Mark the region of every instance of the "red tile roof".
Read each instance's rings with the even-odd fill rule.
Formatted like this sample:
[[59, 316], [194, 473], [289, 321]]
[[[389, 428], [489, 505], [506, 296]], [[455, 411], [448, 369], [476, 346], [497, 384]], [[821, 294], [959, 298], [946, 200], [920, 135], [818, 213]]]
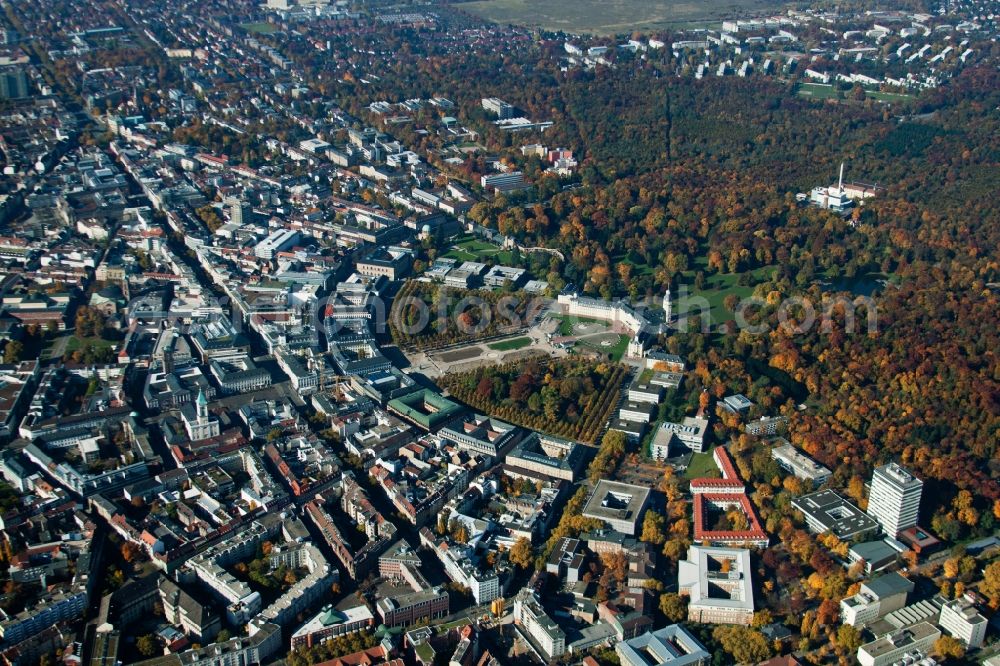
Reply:
[[[694, 495], [694, 541], [710, 541], [745, 542], [767, 540], [768, 536], [762, 525], [750, 500], [745, 494], [711, 494], [706, 493]], [[708, 512], [709, 504], [727, 504], [736, 505], [747, 518], [749, 526], [747, 530], [738, 531], [728, 530], [712, 530], [706, 528], [706, 520]]]

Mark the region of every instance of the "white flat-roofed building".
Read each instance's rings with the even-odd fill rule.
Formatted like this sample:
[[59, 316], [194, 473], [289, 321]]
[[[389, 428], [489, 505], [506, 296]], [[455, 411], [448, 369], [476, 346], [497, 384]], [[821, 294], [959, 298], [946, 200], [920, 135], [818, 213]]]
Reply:
[[747, 434], [758, 437], [775, 435], [780, 431], [784, 430], [787, 425], [787, 417], [780, 415], [772, 417], [762, 417], [758, 420], [751, 421], [745, 424], [744, 430]]
[[660, 424], [651, 444], [651, 454], [654, 459], [661, 460], [669, 458], [672, 445], [676, 442], [695, 452], [703, 452], [705, 437], [708, 425], [708, 420], [701, 417], [685, 417], [681, 423], [664, 422]]
[[298, 230], [290, 229], [281, 229], [273, 232], [263, 240], [258, 243], [255, 249], [255, 255], [259, 258], [267, 260], [273, 259], [276, 254], [293, 246], [300, 239], [301, 235]]
[[300, 141], [299, 148], [304, 151], [315, 154], [320, 154], [330, 147], [330, 144], [317, 138]]
[[712, 656], [702, 644], [681, 625], [674, 624], [655, 631], [643, 634], [616, 644], [615, 649], [622, 666], [703, 666], [710, 663]]
[[546, 613], [538, 597], [530, 589], [525, 588], [515, 597], [514, 612], [514, 621], [521, 631], [527, 636], [532, 647], [539, 652], [544, 661], [549, 661], [558, 657], [566, 652], [566, 637], [564, 632], [554, 620]]
[[797, 449], [789, 442], [782, 440], [784, 443], [771, 449], [771, 456], [782, 468], [791, 473], [796, 477], [810, 482], [815, 486], [822, 485], [831, 475], [831, 471]]
[[[897, 664], [920, 664], [918, 655], [925, 655], [929, 653], [937, 639], [941, 637], [941, 632], [931, 624], [927, 622], [922, 622], [913, 626], [882, 637], [872, 642], [863, 645], [858, 649], [857, 658], [861, 666], [893, 666]], [[909, 661], [903, 660], [909, 657]]]
[[745, 396], [741, 394], [736, 394], [726, 397], [721, 401], [720, 406], [731, 413], [740, 414], [746, 413], [752, 407], [754, 403]]
[[505, 119], [512, 118], [516, 111], [514, 106], [498, 98], [484, 98], [481, 100], [482, 108], [486, 111], [494, 114], [500, 119]]
[[980, 648], [983, 644], [988, 622], [984, 616], [980, 614], [974, 604], [966, 596], [946, 602], [942, 607], [939, 624], [948, 634], [961, 641], [970, 649]]
[[629, 401], [622, 405], [619, 411], [619, 419], [641, 423], [649, 423], [652, 418], [653, 409], [650, 403]]
[[649, 382], [637, 380], [630, 385], [628, 392], [628, 400], [632, 402], [641, 403], [646, 403], [654, 405], [658, 405], [662, 399], [663, 391], [663, 387]]
[[638, 525], [650, 497], [650, 488], [601, 479], [584, 508], [582, 515], [588, 518], [595, 518], [608, 524], [616, 531], [633, 536], [637, 533]]
[[895, 462], [876, 468], [872, 482], [867, 513], [879, 523], [887, 535], [894, 538], [902, 531], [917, 526], [923, 482]]
[[444, 277], [444, 284], [449, 287], [461, 289], [467, 289], [476, 285], [486, 269], [486, 265], [478, 262], [465, 261], [459, 266], [450, 270]]
[[683, 374], [679, 372], [667, 371], [655, 371], [649, 380], [649, 384], [662, 387], [666, 389], [678, 389], [683, 381]]
[[500, 288], [509, 282], [511, 286], [515, 288], [519, 286], [526, 275], [525, 269], [497, 265], [492, 267], [483, 278], [484, 285], [493, 288]]
[[629, 443], [638, 444], [645, 434], [647, 424], [643, 422], [629, 420], [616, 417], [612, 419], [608, 426], [610, 430], [621, 432]]
[[850, 502], [832, 490], [822, 490], [792, 499], [792, 506], [802, 513], [810, 530], [816, 534], [821, 534], [829, 531], [843, 541], [855, 540], [878, 531], [878, 523]]
[[751, 573], [750, 552], [746, 549], [703, 546], [690, 546], [686, 558], [678, 564], [678, 591], [689, 596], [688, 621], [706, 623], [750, 625], [753, 619], [754, 605]]
[[500, 190], [502, 191], [520, 189], [525, 186], [523, 175], [522, 171], [513, 171], [506, 173], [490, 174], [481, 176], [481, 187], [487, 190]]
[[842, 623], [860, 628], [868, 625], [891, 612], [899, 610], [905, 606], [908, 594], [915, 588], [913, 582], [897, 573], [893, 572], [865, 582], [856, 594], [841, 600], [840, 606]]

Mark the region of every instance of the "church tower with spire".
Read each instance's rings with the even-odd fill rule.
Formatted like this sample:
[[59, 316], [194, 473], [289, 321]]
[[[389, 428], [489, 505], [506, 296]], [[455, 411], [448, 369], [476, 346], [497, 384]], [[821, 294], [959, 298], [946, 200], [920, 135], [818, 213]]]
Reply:
[[205, 397], [203, 389], [200, 389], [196, 400], [196, 410], [197, 418], [199, 422], [207, 421], [209, 417], [208, 408], [208, 402]]
[[181, 418], [184, 424], [187, 434], [191, 441], [199, 441], [219, 436], [221, 429], [219, 420], [208, 411], [208, 400], [203, 389], [200, 389], [194, 404], [188, 403], [181, 406]]

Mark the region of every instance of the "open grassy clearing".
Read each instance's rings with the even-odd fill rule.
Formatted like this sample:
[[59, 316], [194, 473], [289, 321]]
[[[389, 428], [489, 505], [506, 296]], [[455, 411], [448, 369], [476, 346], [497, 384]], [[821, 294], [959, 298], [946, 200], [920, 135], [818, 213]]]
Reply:
[[630, 33], [636, 30], [654, 30], [682, 25], [706, 25], [734, 15], [780, 8], [783, 3], [766, 0], [731, 0], [715, 3], [696, 2], [689, 0], [544, 0], [477, 0], [470, 2], [456, 3], [456, 7], [500, 24], [516, 24], [577, 33], [588, 33], [606, 35]]

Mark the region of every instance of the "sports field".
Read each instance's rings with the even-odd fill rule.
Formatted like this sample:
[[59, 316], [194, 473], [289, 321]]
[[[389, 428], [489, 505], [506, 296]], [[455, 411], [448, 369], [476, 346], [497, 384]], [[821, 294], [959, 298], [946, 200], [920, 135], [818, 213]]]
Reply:
[[800, 96], [815, 99], [836, 99], [839, 97], [837, 88], [830, 84], [808, 83], [804, 83], [799, 86], [797, 93]]
[[497, 23], [522, 25], [569, 32], [607, 35], [629, 33], [638, 30], [653, 30], [679, 26], [704, 25], [749, 12], [779, 9], [783, 3], [766, 0], [729, 0], [708, 3], [689, 0], [475, 0], [458, 3], [454, 6]]

